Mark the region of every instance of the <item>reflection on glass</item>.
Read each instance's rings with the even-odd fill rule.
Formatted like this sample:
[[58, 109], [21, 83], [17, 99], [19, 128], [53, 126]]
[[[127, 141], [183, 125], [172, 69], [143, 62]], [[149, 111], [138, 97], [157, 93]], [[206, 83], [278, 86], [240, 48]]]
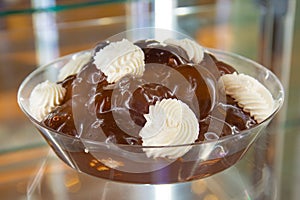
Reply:
[[175, 9], [177, 6], [177, 1], [169, 0], [165, 0], [163, 1], [159, 0], [155, 0], [154, 5], [155, 19], [155, 27], [160, 28], [168, 29], [171, 30], [175, 28], [176, 26], [175, 22], [176, 22], [174, 18], [175, 18]]
[[[53, 59], [58, 57], [59, 53], [58, 46], [58, 37], [59, 39], [56, 21], [56, 13], [54, 12], [37, 12], [32, 15], [33, 19], [34, 32], [36, 37], [36, 41], [35, 41], [38, 64], [41, 65], [48, 63], [53, 60]], [[32, 0], [32, 6], [35, 8], [44, 8], [51, 7], [55, 6], [56, 2], [55, 0], [45, 0], [41, 1], [37, 0]]]

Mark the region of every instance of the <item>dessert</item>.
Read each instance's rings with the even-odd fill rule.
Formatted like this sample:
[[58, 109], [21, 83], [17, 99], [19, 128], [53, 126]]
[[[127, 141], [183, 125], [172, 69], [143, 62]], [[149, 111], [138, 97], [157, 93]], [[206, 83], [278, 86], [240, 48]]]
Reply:
[[[232, 66], [216, 58], [210, 51], [205, 49], [192, 40], [187, 39], [168, 39], [161, 41], [151, 39], [132, 41], [125, 39], [113, 42], [107, 41], [99, 43], [93, 50], [79, 54], [61, 68], [57, 80], [52, 82], [47, 80], [34, 87], [29, 98], [30, 114], [44, 127], [66, 137], [77, 138], [76, 142], [66, 145], [63, 149], [64, 153], [70, 156], [75, 168], [92, 175], [113, 180], [137, 183], [168, 183], [191, 180], [208, 176], [223, 170], [232, 165], [244, 154], [248, 144], [232, 153], [228, 153], [227, 147], [217, 143], [220, 139], [239, 134], [244, 131], [254, 128], [265, 121], [274, 111], [275, 105], [273, 97], [267, 88], [253, 77], [240, 73]], [[76, 150], [67, 149], [69, 145], [76, 145]], [[100, 149], [96, 144], [103, 144]], [[203, 145], [198, 148], [197, 144]]]

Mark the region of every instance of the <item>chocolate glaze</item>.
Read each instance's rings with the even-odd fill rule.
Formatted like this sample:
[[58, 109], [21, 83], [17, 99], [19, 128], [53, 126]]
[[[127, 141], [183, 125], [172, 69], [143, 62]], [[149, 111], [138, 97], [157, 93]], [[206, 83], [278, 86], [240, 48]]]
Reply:
[[145, 55], [145, 63], [156, 63], [165, 64], [172, 67], [175, 67], [179, 65], [188, 63], [189, 61], [188, 57], [185, 51], [181, 48], [176, 46], [170, 45], [165, 45], [160, 43], [160, 42], [153, 40], [143, 40], [135, 42], [135, 45], [139, 46], [143, 51]]
[[230, 65], [218, 60], [217, 59], [216, 57], [211, 54], [209, 54], [205, 53], [203, 63], [204, 65], [208, 66], [209, 62], [213, 61], [213, 62], [217, 67], [220, 73], [220, 75], [226, 74], [230, 74], [236, 72], [236, 70], [231, 66]]
[[[73, 75], [60, 82], [67, 90], [67, 94], [62, 105], [58, 107], [45, 118], [44, 124], [62, 133], [70, 135], [78, 135], [73, 119], [72, 106], [88, 102], [95, 107], [89, 112], [95, 112], [97, 119], [102, 121], [100, 127], [105, 135], [108, 137], [114, 138], [114, 142], [122, 144], [133, 144], [132, 140], [127, 138], [133, 138], [132, 134], [128, 134], [120, 129], [113, 116], [113, 111], [119, 109], [127, 109], [130, 114], [130, 118], [140, 129], [145, 123], [145, 119], [143, 115], [148, 112], [149, 105], [155, 104], [155, 102], [164, 98], [177, 98], [188, 104], [195, 112], [199, 119], [200, 131], [198, 141], [203, 141], [204, 137], [203, 134], [207, 132], [207, 128], [212, 122], [224, 124], [222, 131], [218, 130], [222, 136], [236, 134], [240, 131], [254, 126], [256, 122], [249, 114], [245, 112], [234, 102], [232, 98], [223, 94], [217, 86], [217, 80], [221, 74], [232, 73], [236, 71], [233, 67], [223, 62], [219, 61], [211, 54], [205, 53], [204, 60], [199, 64], [194, 64], [189, 61], [185, 51], [179, 47], [168, 45], [163, 45], [156, 41], [152, 40], [147, 40], [134, 43], [144, 51], [146, 67], [159, 63], [161, 67], [169, 67], [182, 75], [189, 84], [190, 88], [180, 88], [180, 83], [173, 82], [155, 83], [147, 82], [147, 76], [155, 76], [158, 80], [167, 78], [171, 80], [171, 75], [168, 75], [169, 71], [156, 73], [145, 71], [145, 75], [139, 79], [139, 83], [135, 85], [135, 89], [125, 91], [127, 87], [132, 87], [130, 79], [124, 79], [123, 84], [109, 84], [106, 80], [105, 75], [98, 70], [92, 62], [88, 63], [77, 76]], [[90, 90], [91, 97], [80, 97], [81, 93], [72, 94], [73, 88], [82, 87], [84, 83], [86, 88]], [[124, 103], [117, 105], [112, 105], [113, 99], [121, 98]], [[98, 45], [95, 49], [98, 51], [106, 46], [109, 43], [105, 42]], [[113, 89], [124, 94], [112, 97], [113, 93]], [[141, 140], [137, 134], [135, 140], [134, 144], [141, 144]], [[186, 97], [195, 95], [196, 101]], [[216, 75], [216, 66], [219, 74]], [[97, 72], [97, 76], [91, 77]], [[178, 98], [184, 95], [184, 99]], [[164, 84], [169, 84], [167, 88]], [[219, 98], [220, 95], [226, 97]]]

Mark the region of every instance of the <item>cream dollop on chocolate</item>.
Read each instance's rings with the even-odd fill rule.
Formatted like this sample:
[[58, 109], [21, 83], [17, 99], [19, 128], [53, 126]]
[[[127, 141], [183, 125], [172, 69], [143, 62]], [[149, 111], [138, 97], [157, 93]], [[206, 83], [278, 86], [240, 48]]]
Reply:
[[274, 107], [274, 101], [272, 96], [269, 90], [262, 84], [257, 80], [249, 75], [233, 73], [234, 74], [228, 74], [221, 76], [220, 81], [221, 84], [224, 84], [225, 91], [227, 95], [231, 96], [237, 103], [241, 107], [242, 107], [245, 112], [249, 112], [251, 116], [253, 116], [255, 120], [259, 123], [266, 119], [266, 118], [270, 116], [273, 111]]
[[174, 45], [179, 46], [185, 50], [190, 60], [191, 60], [195, 63], [199, 63], [203, 60], [204, 56], [204, 48], [194, 41], [187, 38], [179, 40], [175, 39], [168, 39], [164, 41], [164, 43]]
[[107, 76], [107, 80], [110, 84], [116, 82], [124, 76], [129, 74], [138, 76], [142, 76], [145, 69], [144, 56], [142, 49], [135, 45], [127, 39], [123, 39], [122, 41], [114, 42], [111, 43], [96, 53], [94, 57], [94, 63], [98, 69], [99, 69]]
[[143, 146], [164, 146], [164, 148], [145, 148], [143, 149], [148, 157], [166, 157], [170, 159], [175, 159], [183, 155], [190, 150], [191, 146], [190, 145], [181, 147], [166, 147], [169, 146], [187, 144], [194, 143], [198, 137], [199, 131], [199, 124], [197, 119], [195, 115], [191, 109], [183, 102], [179, 100], [175, 99], [165, 99], [156, 102], [155, 105], [149, 105], [149, 113], [144, 115], [146, 119], [146, 123], [141, 130], [139, 134], [142, 138], [143, 142]]
[[59, 72], [58, 76], [58, 80], [62, 81], [63, 80], [68, 77], [68, 76], [77, 74], [82, 68], [84, 65], [88, 63], [88, 62], [91, 58], [91, 52], [86, 52], [84, 53], [79, 55], [73, 56], [69, 62], [67, 62]]
[[39, 121], [43, 120], [45, 117], [47, 115], [61, 103], [64, 98], [66, 91], [66, 89], [64, 88], [59, 84], [54, 83], [47, 80], [35, 86], [31, 93], [29, 100], [31, 114]]

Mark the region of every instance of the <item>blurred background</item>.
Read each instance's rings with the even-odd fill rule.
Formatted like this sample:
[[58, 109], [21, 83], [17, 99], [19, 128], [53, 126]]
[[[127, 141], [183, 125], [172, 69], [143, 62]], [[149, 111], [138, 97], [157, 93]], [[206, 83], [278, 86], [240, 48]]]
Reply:
[[[234, 52], [259, 62], [272, 70], [281, 80], [286, 90], [286, 100], [283, 108], [264, 135], [259, 139], [251, 152], [251, 163], [257, 163], [259, 169], [264, 168], [258, 163], [265, 163], [270, 169], [269, 179], [274, 183], [266, 189], [269, 194], [259, 199], [284, 199], [295, 200], [300, 198], [300, 159], [299, 155], [300, 151], [300, 64], [300, 4], [295, 0], [193, 0], [187, 1], [165, 0], [110, 0], [76, 0], [72, 1], [64, 0], [0, 0], [0, 193], [1, 199], [28, 199], [28, 193], [38, 191], [39, 197], [43, 194], [50, 194], [49, 199], [75, 199], [74, 194], [86, 192], [90, 189], [80, 185], [78, 176], [53, 155], [46, 143], [20, 110], [17, 103], [17, 90], [23, 79], [37, 67], [49, 62], [58, 57], [82, 50], [93, 48], [96, 43], [107, 38], [112, 35], [129, 29], [153, 26], [160, 28], [176, 30], [189, 35], [204, 46]], [[212, 196], [205, 195], [206, 200], [223, 199], [216, 194]], [[256, 155], [256, 149], [264, 149], [264, 155]], [[193, 189], [194, 185], [188, 192], [194, 192], [195, 198], [201, 199]], [[35, 181], [47, 181], [42, 184], [30, 184]], [[57, 180], [57, 174], [63, 178]], [[88, 179], [82, 176], [80, 180]], [[57, 181], [63, 185], [58, 186]]]

